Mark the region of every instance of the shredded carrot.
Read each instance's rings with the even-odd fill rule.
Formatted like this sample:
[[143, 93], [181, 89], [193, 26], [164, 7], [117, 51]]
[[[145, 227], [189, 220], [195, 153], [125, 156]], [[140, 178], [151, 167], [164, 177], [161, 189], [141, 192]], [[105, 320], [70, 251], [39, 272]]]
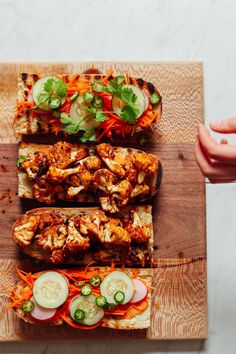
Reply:
[[31, 287], [33, 286], [33, 281], [32, 281], [27, 278], [29, 277], [25, 275], [17, 268], [16, 267], [17, 273], [21, 279]]
[[114, 71], [113, 69], [110, 69], [102, 79], [103, 84], [106, 85], [108, 82], [109, 77], [113, 75]]
[[67, 84], [68, 89], [70, 86], [74, 86], [72, 85], [76, 82], [75, 81], [79, 79], [79, 74], [73, 74], [70, 78], [69, 82]]
[[142, 128], [146, 128], [150, 126], [153, 121], [157, 118], [158, 114], [157, 112], [148, 111], [138, 119], [138, 126], [141, 126]]
[[130, 83], [130, 78], [128, 72], [126, 72], [125, 77], [126, 84], [129, 85]]
[[90, 266], [96, 262], [94, 261], [90, 261], [92, 262], [89, 262], [86, 266], [84, 270], [84, 274], [86, 274], [87, 273]]
[[137, 304], [130, 304], [130, 306], [128, 308], [124, 318], [126, 319], [130, 319], [137, 315], [138, 314], [143, 312], [147, 309], [148, 305], [148, 303], [147, 299], [144, 299], [144, 300]]
[[139, 273], [139, 269], [135, 269], [131, 277], [132, 279], [137, 277], [137, 276]]

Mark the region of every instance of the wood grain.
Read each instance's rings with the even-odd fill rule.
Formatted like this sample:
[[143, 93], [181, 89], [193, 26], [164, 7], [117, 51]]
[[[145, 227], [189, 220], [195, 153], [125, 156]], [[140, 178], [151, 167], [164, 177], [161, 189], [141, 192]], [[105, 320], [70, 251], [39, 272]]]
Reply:
[[[161, 156], [163, 163], [163, 180], [159, 196], [153, 199], [154, 236], [157, 247], [155, 254], [155, 272], [153, 299], [152, 325], [148, 331], [118, 331], [103, 329], [85, 333], [63, 326], [59, 328], [29, 325], [16, 318], [13, 312], [6, 310], [7, 299], [0, 289], [0, 341], [33, 340], [71, 340], [100, 338], [109, 339], [200, 339], [207, 337], [207, 313], [206, 244], [205, 183], [195, 163], [193, 147], [198, 123], [202, 121], [204, 112], [202, 63], [165, 63], [97, 63], [93, 64], [104, 72], [113, 67], [116, 73], [129, 72], [132, 76], [141, 77], [156, 84], [163, 98], [163, 115], [156, 131], [151, 136], [149, 145], [144, 149]], [[0, 233], [0, 271], [6, 271], [13, 283], [15, 279], [15, 268], [17, 264], [26, 270], [39, 270], [34, 268], [31, 260], [18, 251], [11, 239], [11, 227], [18, 216], [28, 210], [42, 205], [33, 201], [20, 200], [17, 195], [16, 161], [17, 153], [17, 144], [12, 127], [12, 121], [14, 116], [17, 85], [17, 72], [56, 74], [82, 72], [91, 67], [91, 63], [0, 63]], [[128, 141], [115, 140], [117, 145], [137, 147], [135, 138]]]
[[[16, 316], [13, 311], [5, 310], [10, 302], [2, 291], [0, 291], [0, 299], [1, 303], [0, 316], [0, 341], [57, 340], [64, 340], [68, 339], [73, 340], [102, 339], [106, 340], [111, 338], [116, 339], [186, 339], [192, 338], [197, 339], [207, 338], [206, 308], [206, 289], [205, 285], [206, 279], [206, 260], [201, 260], [193, 262], [188, 259], [166, 259], [159, 262], [154, 272], [154, 280], [156, 287], [152, 295], [152, 308], [151, 327], [147, 330], [125, 331], [121, 331], [99, 328], [91, 332], [75, 330], [67, 326], [57, 326], [33, 325], [27, 324]], [[14, 260], [5, 260], [0, 262], [0, 272], [5, 272], [9, 278], [12, 285], [16, 282], [15, 268], [17, 265], [29, 269], [33, 269], [27, 261], [21, 262]]]
[[[131, 76], [140, 77], [155, 84], [163, 98], [163, 113], [162, 118], [156, 132], [155, 139], [160, 143], [194, 143], [198, 123], [202, 120], [203, 114], [203, 93], [202, 89], [203, 85], [202, 63], [191, 62], [187, 63], [175, 62], [177, 63], [165, 63], [167, 62], [153, 63], [102, 63], [96, 62], [93, 64], [103, 72], [113, 68], [117, 74], [128, 71]], [[0, 113], [1, 117], [0, 128], [0, 141], [6, 143], [11, 143], [16, 141], [12, 127], [12, 122], [15, 112], [15, 101], [17, 89], [17, 73], [22, 72], [27, 72], [32, 73], [37, 72], [44, 75], [49, 74], [57, 74], [82, 72], [91, 67], [91, 63], [31, 63], [27, 63], [23, 64], [19, 63], [2, 63], [0, 67]]]

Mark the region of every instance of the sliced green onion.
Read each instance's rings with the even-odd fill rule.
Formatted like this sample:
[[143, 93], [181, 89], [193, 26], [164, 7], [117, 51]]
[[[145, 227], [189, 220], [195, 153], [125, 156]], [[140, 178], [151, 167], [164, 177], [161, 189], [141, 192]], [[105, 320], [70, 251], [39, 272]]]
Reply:
[[51, 97], [49, 100], [49, 107], [53, 110], [59, 108], [61, 104], [61, 100], [59, 98], [55, 97]]
[[70, 101], [72, 102], [76, 100], [79, 95], [79, 93], [77, 92], [75, 93], [70, 97]]
[[83, 310], [79, 309], [78, 309], [74, 312], [74, 316], [75, 320], [83, 320], [85, 317], [85, 312]]
[[93, 101], [94, 97], [94, 93], [90, 91], [86, 91], [83, 95], [83, 98], [85, 102], [90, 103]]
[[119, 291], [115, 293], [114, 298], [116, 302], [120, 304], [121, 303], [123, 302], [125, 298], [125, 294], [121, 291]]
[[90, 285], [84, 285], [81, 289], [81, 294], [85, 296], [89, 296], [91, 294], [92, 290]]
[[150, 103], [154, 105], [156, 105], [160, 102], [161, 98], [159, 94], [156, 92], [155, 92], [151, 94], [149, 100], [150, 98]]
[[25, 300], [22, 305], [22, 310], [26, 313], [27, 313], [31, 312], [34, 308], [35, 306], [33, 301], [29, 300]]
[[95, 287], [98, 287], [101, 283], [101, 279], [99, 275], [95, 275], [93, 276], [92, 276], [90, 280], [90, 284]]
[[104, 307], [107, 303], [106, 297], [102, 296], [98, 296], [95, 301], [96, 301], [97, 306], [102, 307]]

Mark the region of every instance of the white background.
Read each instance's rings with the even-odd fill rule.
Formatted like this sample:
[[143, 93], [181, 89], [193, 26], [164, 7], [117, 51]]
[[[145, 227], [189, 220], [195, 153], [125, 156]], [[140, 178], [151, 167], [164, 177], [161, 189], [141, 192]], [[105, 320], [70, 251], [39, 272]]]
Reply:
[[[206, 122], [232, 116], [236, 113], [236, 1], [224, 0], [109, 0], [0, 0], [0, 61], [27, 61], [146, 60], [203, 60], [205, 69], [205, 112]], [[236, 205], [236, 184], [218, 186], [210, 184], [207, 188], [208, 266], [209, 286], [209, 340], [205, 342], [128, 342], [123, 343], [113, 342], [93, 342], [64, 344], [54, 343], [0, 345], [0, 353], [69, 353], [73, 352], [94, 354], [113, 353], [131, 354], [152, 353], [187, 353], [236, 354]]]

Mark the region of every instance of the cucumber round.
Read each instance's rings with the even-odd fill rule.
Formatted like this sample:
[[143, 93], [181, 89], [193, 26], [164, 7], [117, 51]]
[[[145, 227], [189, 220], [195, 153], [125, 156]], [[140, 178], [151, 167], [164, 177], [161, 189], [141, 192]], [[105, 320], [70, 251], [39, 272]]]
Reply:
[[59, 273], [54, 271], [49, 271], [44, 273], [34, 282], [33, 291], [33, 295], [36, 302], [41, 306], [47, 308], [53, 309], [57, 308], [63, 304], [67, 300], [69, 293], [68, 283], [65, 277]]
[[[144, 111], [146, 106], [146, 102], [145, 97], [142, 91], [137, 87], [133, 85], [124, 85], [123, 88], [128, 88], [132, 90], [133, 92], [137, 97], [136, 101], [135, 102], [134, 107], [138, 109], [138, 113], [137, 118], [138, 118], [142, 115]], [[124, 108], [127, 104], [119, 98], [115, 96], [113, 96], [112, 101], [112, 107], [114, 112], [120, 117], [122, 108]]]
[[[50, 111], [51, 109], [48, 101], [40, 103], [39, 98], [38, 100], [39, 94], [44, 94], [46, 93], [44, 87], [44, 85], [48, 79], [52, 79], [59, 80], [56, 76], [46, 76], [42, 78], [38, 80], [37, 80], [33, 87], [32, 92], [33, 99], [36, 104], [37, 105], [38, 105], [40, 109], [47, 111]], [[61, 106], [65, 101], [65, 99], [61, 99]]]
[[124, 295], [124, 299], [122, 303], [123, 304], [125, 304], [129, 302], [133, 296], [134, 292], [134, 287], [133, 283], [131, 279], [126, 273], [119, 271], [113, 271], [105, 277], [100, 286], [102, 296], [106, 297], [108, 303], [114, 303], [115, 300], [117, 304], [118, 303], [115, 298], [115, 294], [119, 293], [117, 292], [122, 292]]
[[97, 128], [97, 127], [102, 123], [95, 120], [92, 114], [88, 111], [83, 103], [84, 103], [83, 97], [79, 96], [73, 103], [71, 106], [70, 111], [70, 117], [75, 120], [78, 120], [78, 123], [80, 123], [80, 129], [85, 131], [88, 130]]
[[[83, 325], [91, 326], [97, 323], [102, 319], [104, 315], [104, 311], [103, 308], [96, 305], [96, 298], [94, 295], [90, 295], [85, 297], [82, 295], [80, 295], [76, 297], [71, 301], [69, 308], [70, 315], [73, 320]], [[75, 315], [76, 310], [78, 310], [78, 309], [83, 311], [85, 315], [84, 319], [80, 320], [77, 320], [74, 315]]]

